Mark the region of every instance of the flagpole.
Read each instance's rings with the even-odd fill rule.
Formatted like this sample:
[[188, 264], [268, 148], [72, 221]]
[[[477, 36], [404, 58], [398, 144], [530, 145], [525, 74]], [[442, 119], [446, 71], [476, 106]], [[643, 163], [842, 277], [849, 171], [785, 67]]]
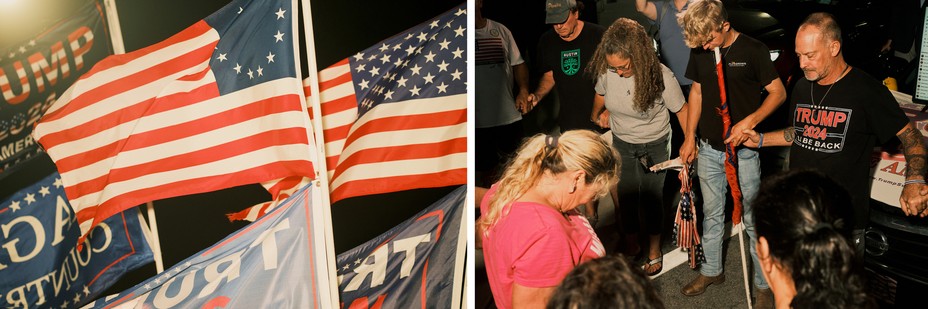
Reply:
[[[106, 9], [106, 18], [113, 50], [115, 54], [125, 54], [125, 50], [124, 43], [115, 0], [104, 0], [104, 5]], [[153, 254], [153, 258], [155, 262], [157, 274], [164, 271], [164, 267], [159, 235], [154, 210], [153, 202], [147, 202], [146, 205], [149, 228], [152, 234], [152, 240], [150, 244]]]
[[[313, 187], [314, 191], [313, 198], [314, 204], [320, 207], [313, 207], [313, 217], [321, 216], [323, 223], [314, 225], [314, 229], [323, 233], [325, 237], [325, 259], [319, 259], [326, 261], [325, 266], [327, 277], [324, 283], [328, 283], [329, 299], [328, 307], [334, 308], [339, 304], [336, 260], [334, 248], [334, 238], [332, 228], [330, 193], [325, 151], [325, 141], [323, 135], [321, 104], [321, 96], [319, 88], [318, 66], [316, 60], [316, 52], [314, 41], [311, 4], [309, 0], [300, 1], [303, 18], [304, 39], [306, 45], [308, 74], [310, 90], [309, 100], [312, 107], [312, 117], [315, 121], [310, 122], [308, 117], [304, 118], [307, 122], [307, 129], [312, 128], [309, 136], [314, 136], [316, 154], [313, 164], [315, 168], [317, 182]], [[294, 44], [297, 65], [296, 69], [301, 69], [298, 45]], [[304, 103], [303, 108], [307, 115], [306, 107]], [[292, 21], [296, 23], [296, 14]]]
[[752, 309], [751, 299], [750, 294], [750, 290], [747, 265], [743, 235], [745, 230], [743, 221], [738, 224], [738, 236], [740, 247], [741, 258], [744, 283], [746, 298], [748, 309]]

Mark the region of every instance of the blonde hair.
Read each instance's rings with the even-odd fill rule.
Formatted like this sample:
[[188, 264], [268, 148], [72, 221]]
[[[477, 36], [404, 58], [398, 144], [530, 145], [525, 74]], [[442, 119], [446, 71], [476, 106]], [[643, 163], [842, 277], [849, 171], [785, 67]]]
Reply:
[[683, 30], [686, 45], [691, 48], [697, 48], [705, 44], [709, 39], [711, 31], [720, 31], [722, 26], [728, 19], [727, 13], [723, 6], [722, 2], [715, 0], [695, 0], [690, 5], [688, 9], [678, 15], [678, 22]]
[[585, 183], [601, 185], [599, 196], [606, 196], [611, 186], [618, 182], [620, 162], [618, 153], [594, 132], [587, 130], [570, 130], [562, 134], [559, 138], [542, 134], [538, 134], [525, 140], [514, 156], [509, 160], [500, 179], [495, 193], [491, 198], [488, 207], [477, 223], [478, 229], [487, 233], [499, 220], [508, 213], [508, 205], [510, 204], [536, 185], [546, 172], [553, 174], [582, 169], [586, 174]]
[[652, 46], [652, 41], [640, 24], [630, 19], [624, 18], [619, 18], [606, 30], [600, 42], [591, 59], [591, 64], [587, 68], [587, 72], [595, 78], [607, 73], [609, 68], [606, 57], [612, 55], [629, 59], [635, 75], [634, 87], [635, 93], [633, 106], [635, 111], [644, 112], [651, 108], [664, 90], [664, 84], [661, 66], [655, 51]]

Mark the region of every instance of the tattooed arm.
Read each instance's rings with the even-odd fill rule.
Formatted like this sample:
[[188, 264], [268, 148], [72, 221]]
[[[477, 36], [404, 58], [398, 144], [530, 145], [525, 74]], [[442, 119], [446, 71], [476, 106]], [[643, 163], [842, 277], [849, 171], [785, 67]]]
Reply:
[[[766, 147], [773, 146], [790, 146], [793, 142], [795, 135], [795, 129], [791, 127], [785, 129], [764, 133], [763, 134], [764, 138], [762, 146]], [[743, 143], [746, 147], [757, 148], [760, 141], [760, 134], [752, 130], [745, 130], [742, 132], [750, 137]]]
[[902, 143], [903, 151], [907, 164], [905, 175], [907, 182], [913, 180], [922, 182], [918, 183], [909, 183], [904, 186], [900, 199], [900, 204], [903, 210], [907, 215], [925, 217], [928, 213], [926, 206], [928, 202], [928, 187], [924, 182], [926, 173], [928, 170], [928, 165], [926, 165], [926, 156], [928, 152], [925, 147], [923, 136], [910, 122], [896, 134]]

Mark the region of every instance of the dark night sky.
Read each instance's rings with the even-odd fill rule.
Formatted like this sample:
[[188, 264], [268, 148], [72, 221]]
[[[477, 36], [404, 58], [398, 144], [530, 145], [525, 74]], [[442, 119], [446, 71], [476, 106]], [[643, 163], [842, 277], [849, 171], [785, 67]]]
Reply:
[[[389, 1], [359, 0], [337, 1], [312, 1], [318, 66], [324, 68], [378, 42], [440, 14], [464, 2], [460, 0], [411, 0]], [[160, 200], [155, 202], [164, 260], [166, 268], [211, 245], [246, 224], [228, 222], [224, 215], [269, 199], [269, 195], [257, 184], [202, 194]], [[333, 205], [332, 210], [336, 253], [346, 251], [388, 230], [451, 191], [452, 187], [408, 191], [399, 193], [347, 199]], [[116, 0], [126, 51], [130, 52], [158, 42], [178, 32], [222, 7], [229, 1], [215, 0], [182, 1], [178, 0]], [[0, 21], [4, 34], [0, 34], [0, 47], [27, 39], [52, 23], [78, 1], [52, 0], [22, 1], [23, 5], [38, 6], [42, 8], [27, 8], [35, 16], [28, 18], [33, 24], [16, 26], [16, 32], [9, 23]], [[33, 160], [19, 172], [0, 180], [0, 197], [6, 196], [48, 174], [55, 166], [44, 156]], [[106, 294], [119, 292], [155, 274], [153, 264], [129, 274]]]

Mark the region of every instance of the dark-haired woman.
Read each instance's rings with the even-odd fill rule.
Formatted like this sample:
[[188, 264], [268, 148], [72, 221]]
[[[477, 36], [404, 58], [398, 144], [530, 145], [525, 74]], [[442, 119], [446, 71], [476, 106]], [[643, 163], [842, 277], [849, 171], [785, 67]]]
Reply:
[[773, 292], [776, 308], [870, 308], [875, 305], [866, 295], [855, 250], [848, 240], [851, 232], [852, 216], [851, 200], [847, 191], [833, 180], [821, 173], [804, 170], [796, 170], [766, 178], [755, 201], [753, 213], [758, 240], [756, 248], [763, 274]]

